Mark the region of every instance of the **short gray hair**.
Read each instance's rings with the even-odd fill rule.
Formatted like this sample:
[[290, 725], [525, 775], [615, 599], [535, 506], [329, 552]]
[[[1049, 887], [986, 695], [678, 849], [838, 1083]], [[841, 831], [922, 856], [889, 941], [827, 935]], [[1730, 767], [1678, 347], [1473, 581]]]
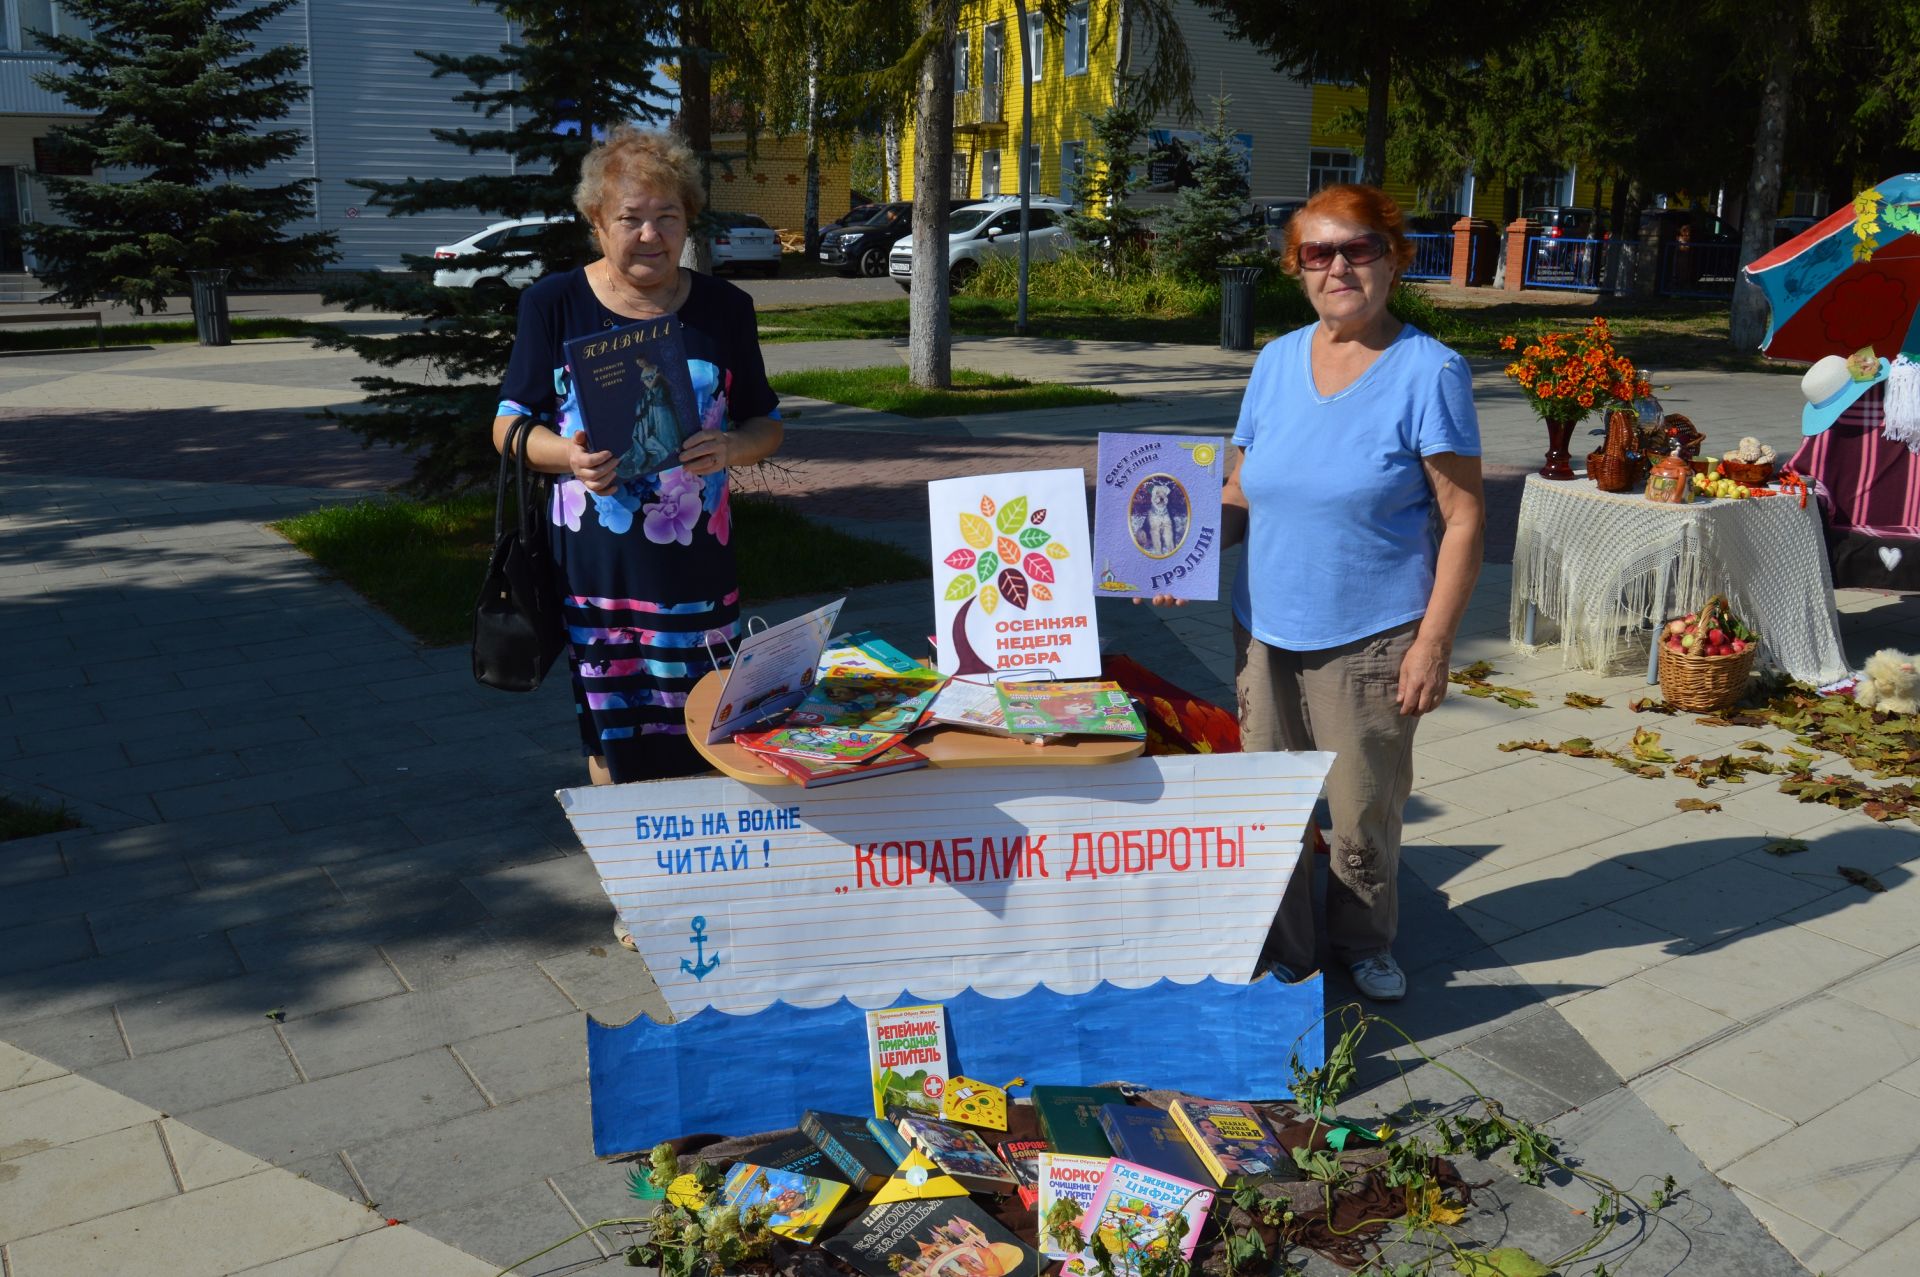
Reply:
[[658, 194], [672, 194], [679, 199], [690, 226], [699, 216], [706, 202], [698, 157], [684, 141], [668, 133], [620, 125], [585, 157], [574, 195], [575, 207], [590, 226], [597, 220], [610, 183], [631, 182]]

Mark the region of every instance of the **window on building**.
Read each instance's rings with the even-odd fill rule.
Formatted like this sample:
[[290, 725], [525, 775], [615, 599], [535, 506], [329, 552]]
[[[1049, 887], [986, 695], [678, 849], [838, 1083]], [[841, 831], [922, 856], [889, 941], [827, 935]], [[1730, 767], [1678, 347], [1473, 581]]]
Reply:
[[1072, 6], [1066, 14], [1063, 48], [1064, 73], [1069, 76], [1084, 74], [1089, 70], [1088, 45], [1088, 4], [1080, 3]]
[[1001, 194], [1000, 183], [1000, 153], [997, 149], [982, 153], [981, 184], [981, 195], [983, 199], [996, 197]]
[[970, 68], [971, 64], [970, 31], [962, 30], [957, 33], [955, 48], [955, 71], [954, 86], [956, 94], [966, 93], [971, 89]]
[[1002, 82], [1003, 64], [1004, 29], [1001, 23], [995, 22], [984, 29], [982, 47], [982, 85], [995, 88]]
[[8, 47], [30, 52], [45, 52], [45, 45], [36, 32], [57, 35], [76, 35], [87, 31], [86, 25], [75, 15], [66, 11], [53, 0], [15, 0], [5, 7], [12, 11], [7, 15], [11, 20], [0, 34], [0, 40]]
[[1563, 173], [1533, 175], [1524, 180], [1522, 187], [1522, 209], [1543, 206], [1558, 206], [1572, 202], [1567, 196], [1568, 182], [1567, 175]]
[[1025, 53], [1027, 65], [1026, 69], [1030, 80], [1036, 83], [1042, 81], [1045, 64], [1045, 23], [1043, 14], [1034, 11], [1027, 16], [1027, 37]]
[[1077, 140], [1063, 142], [1061, 146], [1060, 197], [1070, 203], [1077, 203], [1082, 179], [1081, 168], [1083, 161], [1084, 143]]
[[1039, 194], [1042, 190], [1042, 169], [1041, 148], [1036, 144], [1027, 147], [1027, 164], [1024, 179], [1024, 189], [1030, 194]]
[[1358, 160], [1354, 153], [1343, 149], [1311, 149], [1309, 155], [1308, 194], [1312, 193], [1331, 185], [1357, 182], [1359, 173]]

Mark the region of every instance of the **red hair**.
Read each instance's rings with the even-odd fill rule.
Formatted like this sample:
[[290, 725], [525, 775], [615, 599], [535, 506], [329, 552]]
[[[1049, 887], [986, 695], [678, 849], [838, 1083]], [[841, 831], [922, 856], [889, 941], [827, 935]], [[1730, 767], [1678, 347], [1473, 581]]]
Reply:
[[1281, 266], [1288, 275], [1300, 274], [1299, 253], [1304, 219], [1315, 216], [1327, 216], [1361, 225], [1385, 238], [1396, 272], [1404, 272], [1413, 262], [1414, 247], [1406, 235], [1404, 214], [1395, 200], [1377, 187], [1360, 184], [1338, 184], [1324, 187], [1309, 198], [1288, 222]]

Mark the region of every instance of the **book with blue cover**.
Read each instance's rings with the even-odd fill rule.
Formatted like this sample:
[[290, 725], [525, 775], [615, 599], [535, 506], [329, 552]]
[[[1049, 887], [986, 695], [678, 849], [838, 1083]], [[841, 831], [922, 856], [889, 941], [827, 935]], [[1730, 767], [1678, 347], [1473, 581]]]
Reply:
[[1182, 1179], [1205, 1183], [1211, 1178], [1209, 1171], [1169, 1113], [1156, 1107], [1124, 1104], [1107, 1104], [1100, 1109], [1100, 1125], [1117, 1155], [1129, 1161]]
[[623, 481], [649, 476], [678, 465], [681, 444], [700, 427], [680, 322], [673, 314], [566, 341], [565, 350], [573, 391], [592, 450], [612, 452], [617, 457], [616, 474]]

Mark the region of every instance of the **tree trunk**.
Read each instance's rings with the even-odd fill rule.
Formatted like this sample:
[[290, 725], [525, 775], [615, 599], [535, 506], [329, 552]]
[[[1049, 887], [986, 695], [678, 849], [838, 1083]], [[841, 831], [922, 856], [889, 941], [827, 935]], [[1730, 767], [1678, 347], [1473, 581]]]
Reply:
[[948, 288], [948, 193], [951, 169], [956, 11], [954, 0], [921, 0], [921, 16], [926, 29], [939, 32], [922, 65], [918, 98], [912, 222], [913, 242], [908, 366], [911, 384], [925, 388], [951, 387], [951, 339]]
[[903, 199], [902, 190], [902, 159], [903, 131], [898, 110], [890, 108], [884, 118], [882, 128], [884, 201], [897, 202]]
[[[1742, 268], [1770, 250], [1774, 217], [1780, 201], [1785, 136], [1793, 106], [1792, 72], [1800, 56], [1806, 19], [1789, 9], [1788, 19], [1779, 25], [1773, 38], [1755, 137], [1753, 166], [1746, 191], [1739, 261]], [[1737, 275], [1731, 309], [1730, 333], [1736, 351], [1757, 351], [1767, 328], [1768, 306], [1763, 291], [1742, 275]]]
[[1384, 185], [1388, 120], [1388, 97], [1391, 73], [1391, 59], [1385, 42], [1377, 42], [1368, 71], [1368, 99], [1366, 133], [1361, 174], [1361, 183], [1377, 186]]
[[[699, 157], [703, 185], [711, 199], [712, 173], [712, 103], [709, 52], [712, 46], [711, 19], [707, 0], [683, 0], [681, 7], [681, 38], [683, 46], [680, 68], [680, 118], [681, 130], [688, 144]], [[711, 272], [712, 247], [708, 237], [696, 230], [688, 236], [681, 263], [700, 272]]]
[[814, 261], [818, 251], [820, 174], [819, 149], [820, 88], [819, 81], [820, 49], [816, 37], [809, 47], [808, 57], [804, 231], [804, 238], [807, 261]]

